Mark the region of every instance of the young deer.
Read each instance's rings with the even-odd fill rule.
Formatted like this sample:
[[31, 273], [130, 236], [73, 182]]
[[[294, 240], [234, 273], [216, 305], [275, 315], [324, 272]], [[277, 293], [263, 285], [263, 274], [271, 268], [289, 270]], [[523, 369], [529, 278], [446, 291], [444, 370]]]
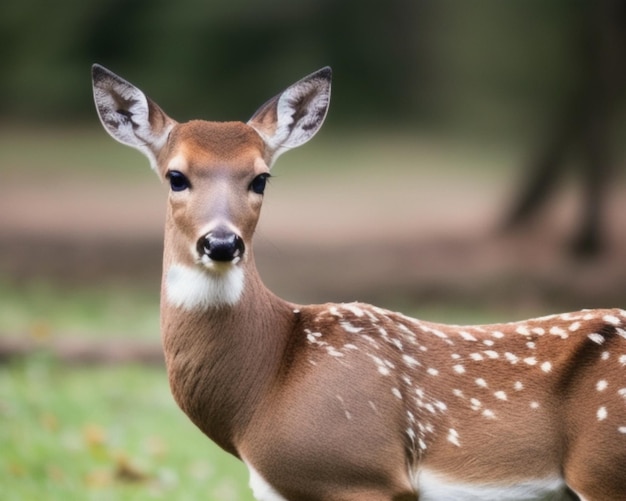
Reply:
[[296, 305], [276, 297], [263, 284], [255, 266], [251, 244], [271, 166], [281, 153], [309, 141], [321, 126], [329, 106], [331, 70], [327, 67], [301, 80], [262, 106], [247, 123], [195, 121], [176, 123], [137, 88], [99, 65], [93, 67], [94, 100], [104, 128], [118, 141], [143, 151], [159, 176], [170, 184], [165, 234], [161, 312], [162, 336], [171, 390], [179, 406], [207, 436], [247, 465], [255, 498], [264, 501], [518, 500], [575, 499], [601, 501], [626, 501], [626, 312], [622, 310], [590, 310], [498, 325], [464, 326], [434, 324], [361, 303]]

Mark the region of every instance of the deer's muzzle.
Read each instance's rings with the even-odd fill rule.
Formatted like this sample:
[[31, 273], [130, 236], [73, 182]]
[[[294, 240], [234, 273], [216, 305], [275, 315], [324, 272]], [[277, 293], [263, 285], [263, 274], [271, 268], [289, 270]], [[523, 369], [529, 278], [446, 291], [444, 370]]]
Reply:
[[208, 257], [210, 260], [220, 262], [232, 262], [241, 259], [245, 250], [245, 245], [242, 238], [231, 231], [222, 229], [217, 229], [210, 232], [206, 235], [200, 238], [197, 243], [197, 249], [201, 258], [204, 256]]

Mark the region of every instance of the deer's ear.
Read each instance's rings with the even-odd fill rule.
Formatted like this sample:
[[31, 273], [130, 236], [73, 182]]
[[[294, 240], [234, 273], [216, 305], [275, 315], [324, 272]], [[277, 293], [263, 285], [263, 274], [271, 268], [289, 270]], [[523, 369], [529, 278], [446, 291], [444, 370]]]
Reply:
[[131, 84], [100, 65], [94, 64], [92, 68], [92, 78], [94, 99], [99, 117], [105, 129], [113, 138], [122, 143], [140, 150], [147, 156], [153, 169], [157, 170], [157, 156], [167, 141], [168, 134], [176, 122], [170, 118], [151, 100], [140, 90]]
[[295, 83], [260, 107], [248, 122], [261, 136], [266, 143], [267, 151], [266, 163], [271, 166], [278, 156], [283, 152], [301, 145], [308, 141], [315, 135], [322, 125], [327, 113], [330, 100], [332, 71], [330, 67], [325, 67]]

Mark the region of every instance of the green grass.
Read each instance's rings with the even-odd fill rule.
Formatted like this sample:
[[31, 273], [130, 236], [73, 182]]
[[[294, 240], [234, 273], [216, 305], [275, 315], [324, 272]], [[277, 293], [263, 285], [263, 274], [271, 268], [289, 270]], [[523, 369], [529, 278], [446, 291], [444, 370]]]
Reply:
[[0, 367], [0, 482], [3, 501], [43, 500], [199, 500], [251, 500], [244, 466], [211, 443], [179, 411], [170, 395], [164, 370], [132, 366], [87, 368], [64, 367], [43, 355]]

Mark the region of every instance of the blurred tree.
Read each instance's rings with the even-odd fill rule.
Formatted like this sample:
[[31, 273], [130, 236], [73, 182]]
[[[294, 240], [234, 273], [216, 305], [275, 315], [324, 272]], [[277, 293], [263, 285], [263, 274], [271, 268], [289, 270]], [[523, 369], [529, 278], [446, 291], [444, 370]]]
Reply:
[[581, 55], [578, 85], [568, 95], [552, 120], [552, 128], [547, 131], [543, 142], [531, 163], [525, 185], [507, 217], [504, 226], [505, 230], [513, 230], [529, 222], [544, 206], [572, 166], [568, 157], [572, 149], [579, 156], [583, 179], [583, 207], [577, 235], [572, 243], [572, 250], [580, 256], [595, 256], [603, 247], [603, 211], [609, 182], [612, 177], [612, 164], [610, 138], [612, 121], [618, 98], [623, 94], [625, 81], [622, 61], [626, 55], [626, 5], [620, 0], [599, 0], [585, 4], [581, 18], [580, 46], [572, 49]]

